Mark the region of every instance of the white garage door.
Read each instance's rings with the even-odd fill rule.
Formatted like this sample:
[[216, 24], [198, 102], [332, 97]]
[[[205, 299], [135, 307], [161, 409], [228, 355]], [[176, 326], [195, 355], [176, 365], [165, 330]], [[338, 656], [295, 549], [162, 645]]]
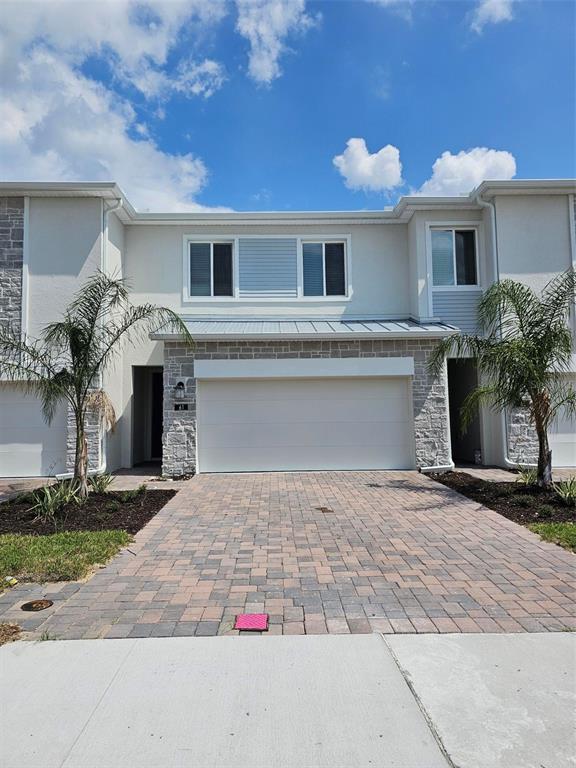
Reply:
[[66, 422], [64, 406], [60, 408], [50, 426], [44, 421], [39, 401], [34, 397], [26, 394], [20, 386], [9, 384], [0, 384], [0, 476], [9, 477], [48, 476], [65, 471], [66, 445]]
[[[565, 412], [561, 411], [558, 417], [549, 430], [549, 437], [550, 447], [552, 451], [552, 460], [553, 466], [560, 467], [572, 467], [576, 466], [576, 420], [568, 418]], [[571, 377], [569, 380], [572, 387], [576, 388], [576, 377]]]
[[327, 379], [213, 380], [200, 381], [198, 389], [198, 455], [200, 472], [345, 469], [401, 469], [414, 467], [413, 424], [409, 393], [409, 379], [404, 378]]

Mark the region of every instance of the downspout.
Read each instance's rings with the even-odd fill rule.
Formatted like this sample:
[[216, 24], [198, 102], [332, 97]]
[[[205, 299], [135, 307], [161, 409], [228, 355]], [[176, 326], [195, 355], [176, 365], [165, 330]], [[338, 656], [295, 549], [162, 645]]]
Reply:
[[[491, 221], [492, 261], [495, 283], [500, 281], [499, 261], [497, 235], [497, 229], [496, 208], [493, 202], [484, 200], [481, 196], [481, 193], [477, 193], [475, 200], [477, 204], [490, 210]], [[518, 469], [518, 462], [511, 461], [508, 454], [508, 421], [506, 411], [501, 411], [502, 425], [501, 439], [503, 459], [504, 464], [508, 467]], [[527, 463], [524, 466], [534, 467], [538, 465]]]
[[[102, 201], [101, 232], [100, 252], [101, 270], [105, 273], [107, 269], [108, 214], [120, 208], [123, 203], [120, 197], [111, 206], [107, 207], [105, 201]], [[107, 434], [105, 428], [102, 435], [101, 446], [102, 457], [100, 465], [94, 469], [88, 470], [88, 476], [104, 474], [107, 466], [106, 459]], [[68, 472], [55, 475], [57, 480], [63, 480], [73, 478], [74, 472]]]

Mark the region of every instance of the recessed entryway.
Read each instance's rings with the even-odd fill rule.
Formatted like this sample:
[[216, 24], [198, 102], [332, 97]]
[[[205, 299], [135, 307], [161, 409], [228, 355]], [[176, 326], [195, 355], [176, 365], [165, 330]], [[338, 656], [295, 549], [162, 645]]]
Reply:
[[163, 401], [163, 368], [155, 366], [133, 366], [133, 442], [132, 461], [133, 465], [154, 461], [159, 462], [162, 457]]
[[464, 431], [462, 426], [461, 415], [461, 409], [466, 398], [477, 386], [478, 382], [476, 361], [470, 358], [448, 360], [448, 379], [449, 401], [450, 424], [453, 462], [476, 463], [478, 456], [482, 455], [480, 419], [477, 413]]

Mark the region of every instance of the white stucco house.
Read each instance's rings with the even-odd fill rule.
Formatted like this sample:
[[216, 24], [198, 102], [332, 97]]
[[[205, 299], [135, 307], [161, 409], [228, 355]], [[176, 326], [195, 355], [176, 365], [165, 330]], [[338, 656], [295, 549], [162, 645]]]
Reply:
[[[174, 308], [185, 320], [196, 343], [192, 349], [161, 329], [142, 345], [125, 349], [116, 367], [107, 372], [104, 385], [115, 406], [119, 424], [113, 434], [95, 428], [90, 439], [91, 467], [103, 471], [161, 459], [165, 475], [199, 472], [450, 467], [454, 461], [475, 461], [503, 466], [534, 461], [536, 442], [522, 414], [504, 416], [485, 409], [465, 436], [460, 433], [457, 413], [463, 398], [477, 382], [474, 360], [449, 361], [443, 374], [434, 379], [426, 368], [430, 351], [443, 335], [476, 328], [476, 305], [483, 291], [494, 281], [508, 276], [537, 288], [576, 262], [575, 181], [571, 180], [484, 182], [468, 196], [452, 198], [403, 197], [392, 210], [344, 212], [220, 213], [137, 213], [115, 183], [0, 183], [0, 318], [34, 338], [46, 323], [57, 318], [80, 284], [97, 268], [124, 276], [134, 303], [148, 301]], [[71, 422], [63, 407], [50, 427], [44, 423], [38, 403], [13, 382], [0, 382], [0, 476], [46, 476], [67, 472], [72, 463]], [[555, 466], [576, 466], [576, 428], [561, 416], [550, 435]]]

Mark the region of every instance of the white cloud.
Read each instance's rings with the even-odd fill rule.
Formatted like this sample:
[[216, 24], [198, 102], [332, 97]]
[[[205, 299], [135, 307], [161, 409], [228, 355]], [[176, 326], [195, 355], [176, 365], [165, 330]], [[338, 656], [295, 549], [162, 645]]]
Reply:
[[199, 62], [191, 59], [181, 61], [175, 71], [169, 74], [163, 71], [147, 68], [142, 69], [139, 74], [131, 77], [131, 83], [148, 98], [156, 97], [160, 99], [166, 100], [174, 93], [179, 93], [189, 97], [195, 96], [207, 99], [219, 90], [227, 79], [224, 67], [220, 63], [210, 59], [205, 59]]
[[513, 4], [514, 0], [479, 0], [471, 18], [471, 28], [476, 32], [480, 34], [487, 24], [497, 24], [506, 21], [511, 21], [513, 18]]
[[191, 154], [173, 155], [161, 151], [142, 129], [131, 107], [101, 85], [79, 74], [66, 62], [58, 59], [52, 52], [38, 48], [18, 68], [16, 88], [5, 96], [6, 118], [0, 127], [0, 154], [2, 158], [2, 176], [7, 179], [24, 180], [116, 180], [125, 190], [136, 207], [143, 209], [197, 210], [201, 208], [192, 199], [205, 185], [208, 171], [202, 161]]
[[333, 163], [343, 177], [347, 187], [353, 190], [380, 191], [388, 190], [403, 184], [399, 149], [391, 145], [386, 145], [376, 152], [372, 154], [368, 151], [365, 140], [361, 138], [352, 138], [347, 141], [346, 148], [343, 153], [333, 158]]
[[407, 21], [412, 21], [412, 5], [415, 0], [367, 0], [376, 5], [392, 10]]
[[290, 35], [304, 34], [319, 22], [319, 16], [313, 16], [307, 13], [305, 0], [236, 0], [238, 15], [236, 30], [249, 41], [250, 47], [248, 72], [257, 83], [268, 84], [281, 75], [280, 59], [282, 55], [290, 50], [285, 41]]
[[31, 2], [24, 0], [4, 2], [0, 30], [4, 39], [3, 56], [10, 60], [18, 52], [39, 41], [46, 47], [58, 52], [71, 63], [79, 64], [91, 55], [104, 55], [120, 76], [132, 82], [138, 87], [138, 82], [146, 82], [148, 75], [152, 80], [155, 72], [162, 72], [171, 50], [177, 41], [179, 33], [185, 28], [201, 29], [220, 20], [226, 12], [225, 4], [208, 0], [152, 0], [148, 3], [138, 3], [134, 0], [38, 0]]
[[207, 98], [223, 83], [225, 75], [221, 65], [211, 59], [170, 62], [175, 71], [169, 76], [167, 59], [184, 24], [206, 25], [222, 17], [223, 5], [196, 0], [169, 0], [142, 6], [128, 0], [62, 2], [58, 0], [38, 0], [34, 2], [4, 3], [0, 26], [3, 46], [0, 52], [0, 64], [3, 74], [3, 106], [0, 124], [0, 175], [7, 180], [116, 180], [137, 208], [178, 211], [203, 209], [194, 199], [207, 183], [208, 171], [203, 161], [191, 153], [174, 154], [162, 151], [151, 136], [148, 126], [138, 118], [130, 103], [113, 89], [84, 75], [81, 68], [89, 56], [104, 56], [111, 67], [149, 97], [170, 91]]
[[431, 196], [456, 196], [468, 193], [484, 180], [508, 180], [516, 176], [516, 162], [514, 156], [509, 152], [479, 147], [466, 151], [461, 151], [455, 155], [446, 150], [433, 164], [433, 172], [431, 178], [427, 180], [416, 194]]

